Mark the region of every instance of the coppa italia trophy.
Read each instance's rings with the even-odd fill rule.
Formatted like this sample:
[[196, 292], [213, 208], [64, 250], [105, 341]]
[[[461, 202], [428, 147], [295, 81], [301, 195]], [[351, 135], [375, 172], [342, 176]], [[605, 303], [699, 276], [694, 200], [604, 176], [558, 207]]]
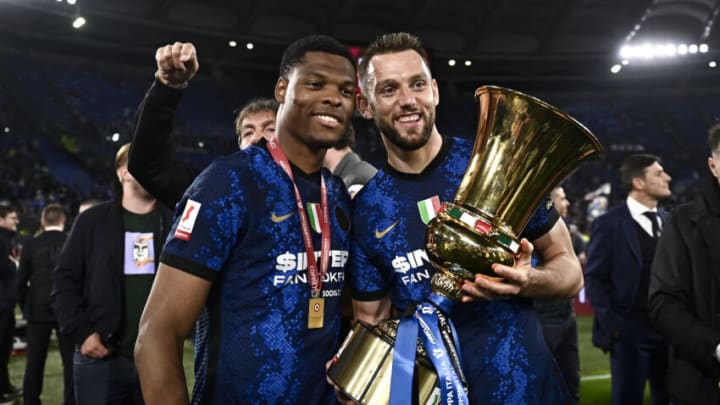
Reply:
[[357, 323], [345, 340], [328, 372], [330, 378], [346, 396], [361, 404], [404, 404], [416, 402], [422, 405], [440, 403], [467, 404], [466, 384], [462, 371], [462, 359], [456, 333], [449, 317], [453, 306], [460, 303], [463, 280], [473, 281], [476, 274], [500, 280], [491, 268], [492, 262], [513, 266], [519, 249], [519, 237], [533, 213], [552, 188], [577, 167], [579, 163], [601, 152], [602, 146], [592, 133], [573, 118], [544, 102], [519, 92], [495, 86], [485, 86], [477, 89], [475, 95], [480, 104], [480, 118], [476, 138], [468, 166], [453, 201], [444, 203], [438, 215], [430, 223], [426, 235], [426, 251], [437, 271], [431, 281], [433, 291], [425, 301], [418, 305], [414, 314], [398, 320], [385, 320], [375, 327]]

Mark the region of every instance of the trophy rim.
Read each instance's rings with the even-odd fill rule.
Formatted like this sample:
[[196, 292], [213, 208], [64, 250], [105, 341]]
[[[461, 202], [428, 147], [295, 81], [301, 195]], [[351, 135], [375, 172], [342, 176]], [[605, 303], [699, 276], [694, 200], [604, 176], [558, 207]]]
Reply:
[[499, 92], [510, 93], [516, 96], [530, 100], [553, 112], [553, 113], [566, 119], [581, 130], [593, 143], [596, 149], [596, 155], [603, 153], [604, 149], [598, 138], [582, 123], [567, 113], [548, 103], [538, 98], [522, 92], [512, 89], [496, 85], [484, 85], [475, 89], [474, 96], [477, 101], [481, 95], [487, 93], [497, 93]]

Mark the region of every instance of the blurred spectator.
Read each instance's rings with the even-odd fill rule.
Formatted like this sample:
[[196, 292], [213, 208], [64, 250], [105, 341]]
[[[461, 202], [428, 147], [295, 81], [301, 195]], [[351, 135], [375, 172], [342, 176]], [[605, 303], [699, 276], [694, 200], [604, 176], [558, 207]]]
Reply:
[[133, 353], [141, 313], [153, 282], [161, 248], [171, 224], [171, 212], [162, 206], [132, 177], [127, 168], [127, 158], [130, 146], [126, 144], [119, 149], [115, 159], [116, 175], [122, 186], [121, 201], [109, 201], [90, 208], [78, 216], [69, 234], [53, 276], [53, 305], [61, 332], [70, 335], [77, 348], [73, 360], [74, 389], [77, 403], [99, 403], [143, 404]]
[[27, 356], [23, 386], [23, 399], [25, 405], [39, 405], [43, 385], [44, 367], [46, 361], [51, 332], [56, 331], [63, 368], [64, 396], [63, 405], [74, 404], [72, 368], [73, 344], [71, 339], [58, 331], [57, 319], [51, 306], [52, 274], [66, 237], [64, 231], [66, 223], [66, 214], [62, 206], [55, 204], [50, 204], [42, 210], [41, 221], [42, 232], [36, 237], [25, 244], [20, 263], [18, 288], [20, 305], [27, 323], [26, 335], [27, 341]]
[[[534, 305], [543, 328], [543, 333], [546, 342], [555, 359], [562, 374], [575, 404], [579, 399], [579, 385], [580, 381], [579, 358], [577, 334], [577, 324], [571, 298], [558, 300], [534, 300]], [[563, 186], [557, 186], [550, 192], [554, 207], [565, 222], [571, 202], [567, 199]], [[577, 248], [573, 240], [573, 246], [577, 253]]]
[[587, 294], [595, 314], [592, 340], [594, 345], [610, 354], [613, 405], [642, 403], [646, 384], [649, 379], [653, 404], [664, 404], [668, 403], [665, 375], [667, 364], [667, 346], [663, 338], [651, 327], [647, 302], [651, 266], [661, 226], [666, 216], [665, 210], [658, 209], [658, 202], [671, 196], [669, 185], [671, 178], [664, 170], [657, 156], [637, 153], [626, 158], [620, 170], [622, 184], [629, 190], [626, 202], [613, 208], [593, 222], [585, 277]]
[[19, 219], [15, 208], [5, 205], [0, 205], [0, 402], [12, 401], [19, 394], [20, 390], [11, 385], [9, 378], [8, 362], [13, 343], [15, 327], [15, 317], [14, 310], [17, 300], [17, 265], [18, 257], [13, 251], [12, 240], [17, 230]]
[[710, 131], [708, 139], [711, 155], [707, 160], [711, 175], [707, 179], [702, 193], [696, 201], [679, 207], [673, 211], [660, 239], [652, 268], [649, 296], [649, 310], [653, 324], [667, 340], [671, 347], [668, 372], [667, 387], [669, 395], [674, 404], [720, 404], [720, 391], [717, 384], [720, 379], [720, 325], [717, 320], [720, 309], [718, 279], [720, 263], [720, 127], [717, 123]]

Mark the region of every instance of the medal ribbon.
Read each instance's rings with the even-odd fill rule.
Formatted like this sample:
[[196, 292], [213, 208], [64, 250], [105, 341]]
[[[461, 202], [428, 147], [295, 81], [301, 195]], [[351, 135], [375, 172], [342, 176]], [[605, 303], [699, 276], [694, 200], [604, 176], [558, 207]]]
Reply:
[[324, 178], [321, 172], [321, 216], [320, 220], [321, 232], [321, 269], [318, 271], [317, 261], [315, 256], [309, 222], [298, 187], [295, 182], [290, 163], [274, 137], [274, 138], [267, 142], [267, 148], [274, 160], [286, 173], [289, 176], [294, 188], [296, 203], [300, 220], [307, 257], [307, 264], [308, 276], [311, 292], [313, 298], [319, 298], [322, 290], [322, 279], [327, 273], [329, 262], [330, 246], [331, 242], [329, 213], [327, 192]]
[[445, 314], [450, 312], [453, 305], [451, 301], [438, 294], [431, 294], [424, 303], [418, 305], [415, 313], [402, 319], [398, 328], [393, 358], [391, 380], [390, 405], [401, 405], [413, 402], [412, 389], [418, 331], [421, 331], [422, 342], [436, 370], [441, 391], [441, 403], [468, 405], [465, 377], [462, 372], [461, 356], [459, 344], [454, 326]]

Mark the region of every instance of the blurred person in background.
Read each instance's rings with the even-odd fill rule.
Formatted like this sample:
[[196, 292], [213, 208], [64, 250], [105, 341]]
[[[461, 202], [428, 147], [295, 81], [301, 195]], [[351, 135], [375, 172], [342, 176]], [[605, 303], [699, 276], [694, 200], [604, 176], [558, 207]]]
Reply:
[[[573, 298], [554, 300], [534, 300], [534, 305], [543, 328], [543, 333], [545, 340], [553, 355], [564, 378], [574, 402], [577, 403], [579, 396], [580, 375], [576, 317], [572, 303]], [[570, 203], [562, 186], [557, 186], [551, 192], [551, 199], [555, 208], [563, 221], [567, 221], [567, 216]], [[579, 248], [573, 239], [573, 248], [577, 254]]]
[[710, 155], [707, 159], [710, 173], [697, 200], [673, 210], [660, 238], [653, 264], [650, 283], [649, 300], [650, 317], [653, 325], [666, 339], [670, 346], [670, 353], [667, 377], [667, 389], [673, 404], [685, 405], [696, 404], [720, 404], [720, 321], [718, 317], [720, 310], [720, 201], [720, 123], [710, 129], [708, 139]]
[[0, 402], [6, 402], [11, 401], [19, 395], [20, 390], [10, 383], [8, 365], [13, 343], [15, 328], [15, 317], [14, 310], [18, 299], [17, 290], [17, 270], [18, 258], [13, 250], [13, 238], [18, 229], [19, 219], [16, 209], [8, 205], [0, 205]]
[[61, 332], [70, 336], [76, 347], [73, 360], [74, 388], [77, 404], [142, 404], [143, 400], [133, 355], [139, 320], [154, 279], [161, 249], [171, 224], [171, 212], [156, 201], [133, 177], [127, 168], [130, 144], [125, 144], [118, 151], [115, 158], [116, 174], [122, 188], [121, 199], [98, 204], [80, 214], [75, 221], [60, 256], [53, 278], [53, 305]]
[[652, 404], [659, 405], [668, 403], [665, 374], [667, 367], [667, 345], [663, 337], [652, 327], [648, 310], [648, 293], [651, 267], [662, 225], [666, 219], [667, 213], [657, 206], [659, 202], [671, 196], [670, 184], [671, 178], [664, 170], [657, 155], [637, 154], [625, 158], [620, 169], [621, 182], [628, 191], [627, 200], [593, 221], [585, 277], [587, 295], [594, 312], [592, 343], [610, 355], [612, 398], [613, 405], [642, 403], [646, 384], [649, 380]]
[[49, 204], [42, 210], [41, 217], [42, 232], [24, 245], [23, 254], [20, 261], [18, 287], [20, 305], [27, 323], [26, 337], [27, 341], [27, 354], [25, 372], [23, 380], [23, 400], [25, 405], [33, 405], [40, 404], [40, 395], [42, 391], [44, 372], [51, 332], [56, 330], [63, 370], [64, 394], [63, 405], [75, 404], [72, 372], [73, 344], [71, 339], [58, 331], [57, 319], [51, 306], [52, 274], [67, 236], [64, 232], [66, 221], [66, 213], [60, 204]]

